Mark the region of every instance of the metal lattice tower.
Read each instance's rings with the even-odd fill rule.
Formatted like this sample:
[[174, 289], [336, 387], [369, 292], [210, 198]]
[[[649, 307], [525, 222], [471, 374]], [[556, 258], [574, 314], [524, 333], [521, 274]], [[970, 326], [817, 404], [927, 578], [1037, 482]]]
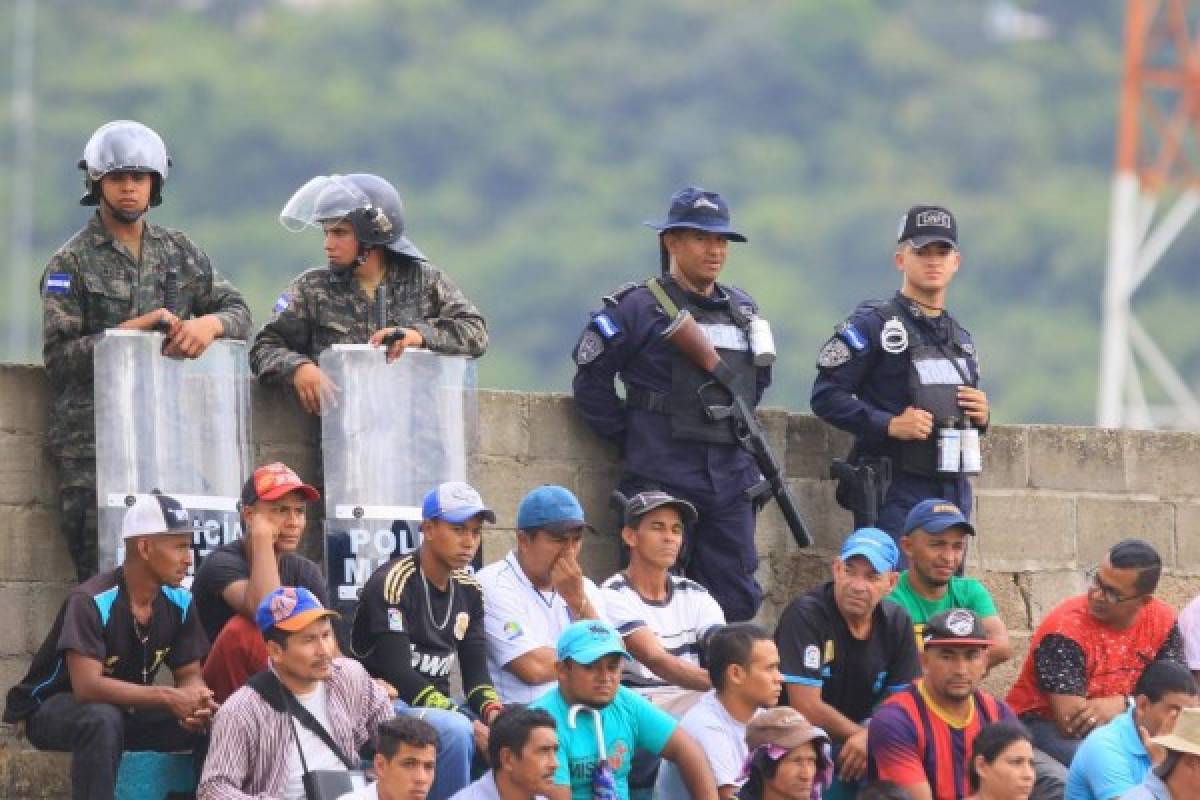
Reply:
[[[1100, 426], [1145, 428], [1172, 427], [1200, 429], [1200, 401], [1135, 316], [1133, 306], [1135, 293], [1200, 207], [1200, 41], [1197, 37], [1200, 3], [1195, 0], [1128, 0], [1116, 151], [1116, 170], [1113, 184], [1106, 283], [1104, 296], [1102, 354], [1097, 420]], [[1151, 378], [1169, 401], [1167, 405], [1149, 405], [1142, 377]]]

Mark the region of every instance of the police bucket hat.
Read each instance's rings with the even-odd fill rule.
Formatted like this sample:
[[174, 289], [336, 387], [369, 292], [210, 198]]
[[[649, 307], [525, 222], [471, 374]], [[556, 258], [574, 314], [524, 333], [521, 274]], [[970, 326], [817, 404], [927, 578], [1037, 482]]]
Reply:
[[678, 229], [692, 229], [722, 234], [730, 241], [747, 242], [747, 237], [732, 228], [729, 208], [726, 202], [718, 193], [705, 190], [698, 187], [688, 187], [673, 194], [666, 221], [660, 222], [647, 221], [644, 224], [660, 232]]

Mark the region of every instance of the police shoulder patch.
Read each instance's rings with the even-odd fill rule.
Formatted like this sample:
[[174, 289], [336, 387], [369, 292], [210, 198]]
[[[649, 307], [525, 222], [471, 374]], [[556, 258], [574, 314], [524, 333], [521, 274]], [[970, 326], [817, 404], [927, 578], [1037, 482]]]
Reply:
[[589, 327], [583, 334], [578, 343], [575, 350], [574, 359], [578, 365], [583, 366], [592, 362], [605, 350], [605, 342], [598, 332]]
[[817, 364], [818, 368], [835, 368], [841, 366], [850, 361], [853, 355], [845, 341], [839, 336], [835, 334], [825, 343], [818, 355]]
[[864, 350], [868, 347], [868, 341], [865, 335], [852, 323], [848, 321], [837, 326], [836, 333], [846, 344], [856, 352], [860, 352]]

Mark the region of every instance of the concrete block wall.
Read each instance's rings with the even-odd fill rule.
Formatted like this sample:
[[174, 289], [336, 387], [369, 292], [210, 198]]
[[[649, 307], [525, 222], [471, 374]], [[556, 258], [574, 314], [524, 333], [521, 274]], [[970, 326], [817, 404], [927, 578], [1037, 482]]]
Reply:
[[[1083, 588], [1083, 575], [1114, 541], [1133, 535], [1157, 544], [1169, 569], [1160, 594], [1179, 606], [1200, 591], [1200, 435], [1044, 426], [996, 426], [984, 437], [986, 474], [977, 481], [976, 521], [980, 534], [969, 555], [969, 571], [988, 584], [1013, 635], [1017, 658], [988, 677], [997, 691], [1010, 684], [1034, 626], [1054, 603]], [[20, 678], [71, 584], [73, 569], [58, 530], [54, 504], [56, 477], [43, 444], [50, 420], [48, 386], [40, 367], [0, 365], [0, 603], [6, 613], [0, 629], [0, 689]], [[616, 568], [615, 518], [606, 500], [620, 473], [615, 451], [590, 433], [576, 418], [568, 395], [481, 391], [479, 397], [479, 438], [469, 477], [498, 513], [499, 523], [484, 539], [484, 561], [500, 558], [512, 544], [517, 503], [527, 490], [542, 482], [561, 483], [576, 492], [601, 535], [586, 539], [583, 560], [590, 575], [599, 582]], [[837, 506], [828, 476], [829, 459], [846, 454], [849, 438], [809, 415], [766, 409], [761, 417], [816, 539], [813, 549], [798, 551], [773, 504], [759, 517], [759, 577], [768, 593], [760, 619], [770, 626], [791, 597], [827, 578], [831, 559], [850, 524], [850, 515]], [[254, 452], [259, 464], [278, 459], [289, 463], [307, 479], [320, 483], [319, 422], [301, 411], [290, 392], [254, 388]], [[63, 797], [64, 764], [53, 758], [11, 759], [20, 745], [0, 741], [0, 797]], [[309, 554], [319, 555], [316, 535], [309, 537]], [[319, 513], [310, 522], [310, 533], [320, 531]]]

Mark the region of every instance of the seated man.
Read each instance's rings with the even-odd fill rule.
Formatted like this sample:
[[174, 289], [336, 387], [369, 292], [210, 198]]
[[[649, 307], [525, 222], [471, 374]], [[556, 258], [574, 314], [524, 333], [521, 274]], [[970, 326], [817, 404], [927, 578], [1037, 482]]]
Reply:
[[830, 790], [829, 797], [850, 796], [866, 771], [867, 743], [867, 721], [876, 705], [888, 695], [903, 688], [919, 675], [918, 653], [910, 617], [901, 606], [881, 600], [895, 586], [898, 551], [890, 535], [875, 528], [861, 528], [848, 536], [832, 566], [833, 580], [792, 601], [781, 616], [775, 635], [780, 657], [787, 702], [828, 733], [834, 744], [838, 776]]
[[213, 647], [204, 665], [204, 677], [219, 702], [223, 702], [251, 676], [267, 666], [266, 646], [253, 618], [260, 601], [280, 585], [299, 586], [310, 590], [324, 605], [329, 601], [319, 566], [296, 552], [305, 529], [307, 504], [319, 500], [318, 490], [304, 483], [287, 465], [277, 462], [257, 468], [241, 490], [240, 507], [244, 538], [215, 548], [203, 561], [192, 584], [199, 618]]
[[488, 745], [489, 760], [493, 767], [479, 779], [455, 795], [451, 800], [544, 800], [544, 796], [553, 791], [554, 777], [558, 767], [558, 740], [555, 720], [544, 710], [514, 705], [508, 707], [496, 717], [491, 727]]
[[376, 780], [368, 785], [343, 796], [339, 800], [419, 800], [428, 796], [435, 772], [437, 738], [436, 731], [426, 722], [415, 717], [402, 716], [386, 719], [378, 726], [373, 764]]
[[1101, 565], [1090, 573], [1091, 584], [1086, 594], [1067, 599], [1046, 615], [1034, 633], [1018, 679], [1006, 699], [1031, 732], [1035, 746], [1068, 767], [1080, 742], [1090, 731], [1124, 712], [1130, 695], [1144, 667], [1156, 659], [1184, 663], [1183, 647], [1173, 608], [1154, 596], [1162, 569], [1161, 559], [1151, 544], [1142, 540], [1128, 539], [1113, 545]]
[[790, 707], [782, 706], [759, 713], [747, 726], [746, 737], [749, 752], [744, 769], [746, 780], [736, 797], [742, 800], [814, 800], [828, 796], [825, 792], [831, 784], [833, 772], [829, 739], [823, 730], [810, 724], [802, 715]]
[[[447, 798], [470, 783], [471, 762], [477, 749], [485, 752], [489, 723], [502, 708], [487, 671], [482, 588], [465, 570], [480, 546], [484, 521], [495, 523], [495, 516], [472, 486], [449, 481], [426, 494], [422, 509], [422, 544], [416, 551], [394, 557], [375, 571], [364, 586], [352, 628], [352, 649], [372, 675], [385, 681], [397, 690], [396, 712], [426, 719], [438, 732], [437, 768], [431, 793], [436, 798]], [[449, 676], [458, 659], [466, 703], [451, 701]]]
[[[153, 750], [165, 752], [189, 750], [200, 744], [216, 705], [201, 678], [200, 661], [208, 647], [189, 593], [180, 587], [192, 562], [191, 544], [195, 529], [188, 514], [174, 498], [159, 494], [138, 496], [123, 518], [124, 565], [90, 578], [70, 593], [24, 679], [8, 693], [3, 720], [9, 724], [24, 722], [29, 741], [38, 749], [72, 751], [71, 780], [73, 798], [113, 797], [123, 750]], [[174, 687], [156, 685], [156, 674], [164, 662], [173, 672]]]
[[699, 665], [700, 649], [707, 633], [726, 622], [724, 613], [706, 589], [695, 582], [670, 573], [682, 547], [685, 525], [694, 524], [697, 515], [691, 504], [662, 492], [653, 491], [636, 494], [628, 502], [621, 537], [630, 550], [628, 568], [610, 577], [602, 586], [606, 617], [622, 636], [626, 647], [635, 660], [624, 665], [622, 683], [679, 718], [699, 699], [701, 693], [711, 688], [708, 672]]
[[[719, 628], [709, 636], [707, 666], [713, 688], [681, 718], [680, 726], [696, 740], [706, 755], [715, 778], [719, 796], [724, 800], [734, 797], [743, 780], [742, 769], [747, 757], [746, 726], [759, 710], [776, 704], [783, 685], [776, 645], [767, 632], [753, 623], [736, 623]], [[655, 795], [660, 800], [687, 800], [688, 796], [676, 768], [668, 762], [659, 772]]]
[[305, 771], [351, 769], [360, 765], [359, 749], [368, 743], [381, 722], [394, 714], [387, 695], [355, 660], [339, 657], [330, 618], [338, 614], [323, 607], [313, 594], [301, 587], [278, 587], [261, 602], [255, 620], [266, 641], [271, 669], [258, 673], [228, 699], [216, 716], [208, 755], [197, 792], [197, 800], [248, 800], [261, 797], [304, 798], [303, 775]]
[[1012, 653], [1007, 630], [988, 591], [978, 579], [958, 575], [967, 549], [968, 536], [975, 536], [975, 530], [955, 505], [943, 499], [928, 499], [917, 504], [908, 514], [900, 547], [910, 567], [900, 574], [896, 586], [886, 598], [905, 607], [913, 621], [918, 645], [921, 640], [924, 626], [930, 617], [952, 608], [966, 608], [979, 616], [992, 643], [987, 649], [988, 670], [1011, 658]]
[[603, 601], [595, 584], [583, 574], [578, 558], [584, 533], [589, 528], [577, 498], [563, 486], [542, 485], [529, 492], [518, 506], [516, 546], [504, 559], [485, 566], [476, 574], [485, 596], [488, 667], [503, 702], [529, 703], [553, 687], [555, 680], [555, 646], [561, 633], [574, 620], [604, 618]]
[[1142, 782], [1152, 766], [1152, 758], [1142, 738], [1170, 734], [1182, 709], [1198, 705], [1198, 688], [1190, 672], [1183, 666], [1170, 661], [1156, 661], [1146, 667], [1135, 686], [1133, 703], [1127, 711], [1114, 718], [1111, 722], [1092, 731], [1080, 745], [1071, 764], [1065, 794], [1066, 800], [1115, 800]]
[[[885, 701], [876, 711], [870, 722], [868, 740], [869, 778], [889, 780], [903, 787], [914, 800], [956, 800], [971, 794], [968, 778], [973, 741], [985, 724], [1001, 720], [1015, 720], [1015, 715], [1006, 704], [979, 688], [986, 671], [987, 632], [978, 616], [966, 609], [952, 609], [933, 616], [925, 626], [921, 659], [923, 677]], [[1061, 798], [1064, 777], [1060, 765], [1044, 759], [1051, 769], [1039, 775], [1032, 798]]]
[[1173, 733], [1150, 738], [1150, 744], [1166, 751], [1163, 763], [1153, 769], [1147, 776], [1144, 782], [1124, 795], [1123, 800], [1189, 800], [1200, 796], [1200, 709], [1191, 708], [1181, 711]]
[[622, 800], [629, 800], [628, 777], [634, 751], [639, 748], [676, 764], [691, 797], [700, 800], [714, 800], [718, 797], [711, 769], [698, 745], [668, 714], [620, 684], [621, 660], [630, 658], [615, 630], [604, 622], [585, 620], [571, 624], [560, 637], [557, 647], [558, 685], [531, 705], [548, 711], [556, 722], [559, 742], [558, 765], [552, 789], [546, 795], [553, 800], [592, 800], [594, 787], [604, 786]]

